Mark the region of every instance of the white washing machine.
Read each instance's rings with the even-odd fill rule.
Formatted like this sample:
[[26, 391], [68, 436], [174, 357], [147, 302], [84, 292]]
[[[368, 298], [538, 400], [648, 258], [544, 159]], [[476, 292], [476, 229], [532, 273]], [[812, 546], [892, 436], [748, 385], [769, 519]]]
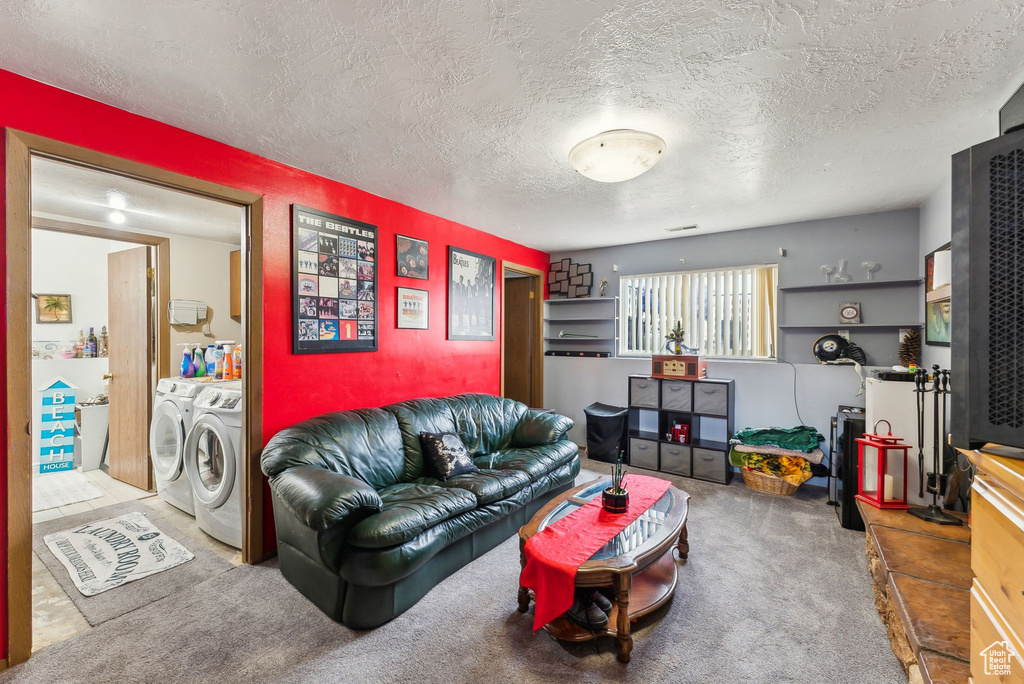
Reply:
[[159, 379], [154, 405], [149, 436], [150, 455], [155, 477], [158, 495], [164, 500], [190, 515], [195, 515], [192, 490], [184, 469], [184, 455], [186, 438], [193, 425], [193, 402], [204, 386], [188, 379], [176, 378]]
[[191, 485], [197, 523], [204, 532], [225, 543], [240, 549], [242, 545], [242, 499], [243, 495], [242, 466], [243, 395], [240, 381], [206, 386], [195, 399], [193, 425], [186, 439], [185, 454], [185, 470]]

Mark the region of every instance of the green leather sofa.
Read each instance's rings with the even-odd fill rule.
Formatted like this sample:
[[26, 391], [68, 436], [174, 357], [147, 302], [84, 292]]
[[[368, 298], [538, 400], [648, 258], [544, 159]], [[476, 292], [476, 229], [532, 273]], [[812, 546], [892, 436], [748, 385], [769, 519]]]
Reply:
[[[288, 581], [332, 618], [354, 628], [371, 628], [383, 624], [411, 607], [441, 580], [511, 536], [551, 498], [571, 487], [580, 469], [577, 446], [565, 437], [573, 422], [568, 417], [531, 410], [517, 401], [481, 394], [467, 394], [451, 397], [412, 400], [384, 407], [330, 413], [301, 422], [276, 434], [264, 449], [261, 462], [271, 488], [281, 571]], [[457, 432], [481, 471], [440, 481], [425, 472], [419, 432]]]

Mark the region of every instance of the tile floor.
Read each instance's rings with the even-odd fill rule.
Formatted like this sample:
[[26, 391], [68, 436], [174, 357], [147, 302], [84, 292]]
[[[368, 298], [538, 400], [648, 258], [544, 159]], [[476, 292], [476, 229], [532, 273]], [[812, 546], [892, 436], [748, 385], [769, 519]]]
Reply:
[[[188, 546], [191, 541], [206, 547], [234, 565], [241, 565], [241, 552], [208, 536], [197, 525], [194, 518], [165, 502], [154, 494], [115, 480], [101, 470], [85, 472], [91, 482], [104, 491], [104, 496], [91, 500], [34, 513], [32, 522], [37, 523], [121, 503], [138, 500], [172, 522], [189, 540], [180, 540]], [[33, 553], [33, 582], [32, 587], [33, 619], [33, 652], [92, 628], [38, 556]]]

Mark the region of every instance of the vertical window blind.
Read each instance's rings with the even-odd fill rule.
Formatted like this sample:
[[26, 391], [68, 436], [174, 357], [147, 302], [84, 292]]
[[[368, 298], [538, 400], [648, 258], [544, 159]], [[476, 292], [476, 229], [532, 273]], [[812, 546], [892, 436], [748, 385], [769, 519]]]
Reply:
[[624, 355], [643, 355], [667, 353], [665, 336], [680, 321], [685, 332], [684, 344], [710, 356], [770, 358], [775, 356], [777, 265], [763, 265], [701, 271], [625, 276], [620, 277], [620, 315], [619, 354]]

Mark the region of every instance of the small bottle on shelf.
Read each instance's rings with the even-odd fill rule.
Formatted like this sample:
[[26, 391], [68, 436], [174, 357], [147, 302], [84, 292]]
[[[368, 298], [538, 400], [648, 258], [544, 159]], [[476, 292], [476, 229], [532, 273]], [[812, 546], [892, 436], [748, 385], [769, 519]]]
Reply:
[[78, 332], [78, 336], [75, 345], [75, 358], [83, 358], [85, 349], [86, 342], [81, 328]]
[[109, 339], [106, 326], [101, 326], [101, 333], [99, 337], [98, 356], [102, 358], [108, 357], [109, 347]]
[[94, 333], [94, 328], [90, 327], [88, 336], [86, 339], [83, 355], [84, 358], [95, 358], [97, 354], [98, 341]]

